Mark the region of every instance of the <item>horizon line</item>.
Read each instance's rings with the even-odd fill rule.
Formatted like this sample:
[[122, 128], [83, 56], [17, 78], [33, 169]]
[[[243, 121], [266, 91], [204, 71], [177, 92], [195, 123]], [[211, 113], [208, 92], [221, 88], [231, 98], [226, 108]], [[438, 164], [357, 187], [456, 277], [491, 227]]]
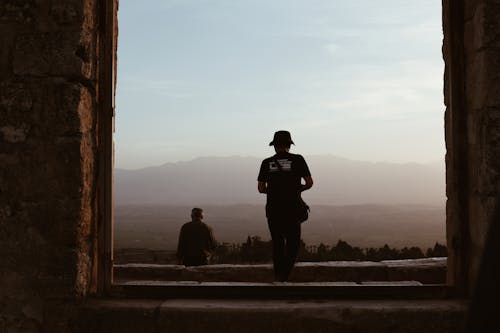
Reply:
[[[268, 157], [259, 157], [251, 155], [236, 155], [203, 155], [186, 159], [165, 162], [160, 164], [146, 166], [133, 168], [114, 166], [114, 169], [118, 169], [126, 171], [135, 171], [153, 168], [157, 168], [162, 167], [168, 165], [172, 165], [184, 163], [188, 163], [193, 162], [197, 160], [208, 159], [227, 159], [231, 158], [252, 159], [262, 160]], [[353, 162], [357, 162], [377, 164], [412, 165], [410, 164], [425, 165], [430, 165], [445, 162], [445, 157], [443, 156], [442, 160], [436, 160], [420, 162], [414, 161], [405, 161], [401, 162], [382, 160], [372, 161], [374, 160], [367, 160], [348, 158], [330, 153], [328, 154], [300, 154], [307, 159], [307, 158], [324, 157], [331, 157], [347, 161]]]

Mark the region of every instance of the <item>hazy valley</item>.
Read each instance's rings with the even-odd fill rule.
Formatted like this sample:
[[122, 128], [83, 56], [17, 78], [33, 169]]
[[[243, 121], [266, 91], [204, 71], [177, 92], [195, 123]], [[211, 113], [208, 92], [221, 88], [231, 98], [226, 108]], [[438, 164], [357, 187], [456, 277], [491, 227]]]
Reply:
[[[303, 196], [312, 208], [310, 220], [303, 225], [303, 239], [309, 244], [332, 244], [340, 238], [360, 247], [380, 246], [386, 243], [395, 247], [413, 246], [430, 247], [436, 242], [445, 243], [444, 176], [444, 164], [418, 164], [374, 163], [348, 160], [332, 156], [306, 156], [316, 185]], [[243, 242], [248, 235], [269, 239], [264, 211], [265, 197], [256, 192], [256, 180], [260, 159], [248, 157], [207, 158], [184, 162], [168, 163], [161, 166], [134, 170], [117, 169], [115, 173], [115, 248], [129, 247], [174, 250], [177, 243], [178, 232], [182, 224], [189, 220], [190, 209], [194, 206], [200, 206], [205, 209], [207, 223], [213, 226], [217, 239], [222, 242]]]

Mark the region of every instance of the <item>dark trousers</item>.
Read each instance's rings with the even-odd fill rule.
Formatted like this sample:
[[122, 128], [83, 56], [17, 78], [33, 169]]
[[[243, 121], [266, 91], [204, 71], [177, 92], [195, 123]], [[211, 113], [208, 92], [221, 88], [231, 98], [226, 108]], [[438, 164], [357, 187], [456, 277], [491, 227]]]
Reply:
[[183, 264], [186, 266], [194, 266], [207, 265], [208, 263], [208, 261], [206, 257], [201, 257], [195, 256], [193, 257], [187, 257], [183, 258]]
[[273, 218], [268, 219], [268, 224], [272, 239], [273, 249], [273, 264], [276, 281], [287, 281], [292, 270], [297, 257], [300, 245], [301, 229], [300, 223], [289, 219]]

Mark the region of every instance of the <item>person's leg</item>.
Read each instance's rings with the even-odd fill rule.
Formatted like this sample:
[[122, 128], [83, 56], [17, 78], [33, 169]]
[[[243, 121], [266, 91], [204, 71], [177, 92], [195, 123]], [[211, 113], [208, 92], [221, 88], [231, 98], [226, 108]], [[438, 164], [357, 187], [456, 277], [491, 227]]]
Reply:
[[288, 226], [286, 232], [285, 236], [286, 240], [285, 248], [284, 275], [285, 280], [287, 280], [294, 266], [298, 253], [300, 247], [301, 233], [301, 226], [298, 222]]
[[194, 266], [207, 265], [208, 263], [207, 258], [205, 257], [186, 257], [185, 259], [184, 257], [183, 264], [186, 266]]
[[286, 277], [286, 272], [285, 245], [285, 238], [278, 222], [269, 219], [268, 224], [272, 240], [272, 245], [273, 265], [275, 277], [275, 281], [283, 281], [283, 278]]

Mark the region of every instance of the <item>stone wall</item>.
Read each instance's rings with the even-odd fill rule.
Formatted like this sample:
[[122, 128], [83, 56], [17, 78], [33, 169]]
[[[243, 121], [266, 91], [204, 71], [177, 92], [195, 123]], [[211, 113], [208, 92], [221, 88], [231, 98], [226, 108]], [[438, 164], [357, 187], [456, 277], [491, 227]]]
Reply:
[[494, 208], [500, 203], [500, 5], [500, 0], [464, 0], [458, 1], [444, 0], [444, 56], [446, 64], [445, 83], [446, 122], [447, 162], [447, 232], [449, 249], [453, 249], [449, 264], [450, 271], [449, 282], [462, 285], [465, 293], [473, 287], [479, 267], [488, 230]]
[[44, 328], [49, 331], [59, 325], [68, 325], [67, 320], [71, 315], [71, 307], [57, 305], [86, 296], [90, 281], [92, 220], [94, 215], [96, 136], [96, 65], [97, 33], [95, 0], [1, 0], [0, 6], [0, 332], [21, 330], [34, 331]]
[[467, 135], [468, 185], [468, 206], [470, 239], [469, 254], [471, 259], [470, 272], [470, 282], [474, 283], [493, 212], [496, 205], [500, 203], [500, 32], [500, 1], [469, 1], [465, 7], [464, 45], [465, 77], [465, 104], [467, 115]]

